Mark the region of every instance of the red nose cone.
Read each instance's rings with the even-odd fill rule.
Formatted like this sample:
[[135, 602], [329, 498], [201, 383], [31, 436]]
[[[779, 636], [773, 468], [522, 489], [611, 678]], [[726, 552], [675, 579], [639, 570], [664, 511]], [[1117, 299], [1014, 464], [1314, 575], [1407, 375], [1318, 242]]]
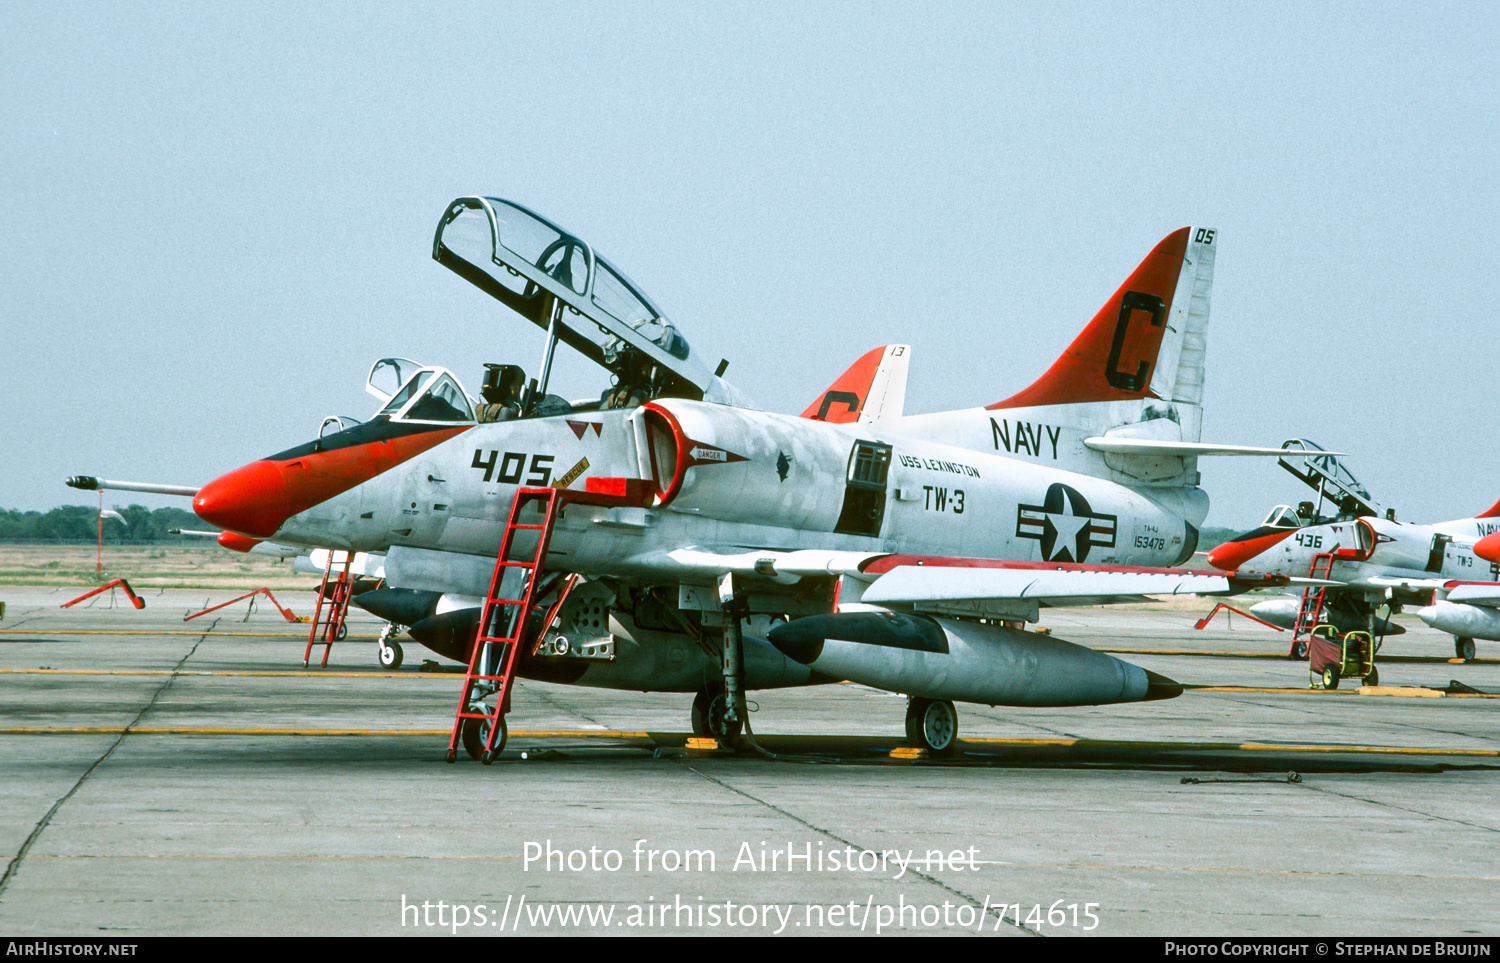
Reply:
[[1477, 541], [1474, 547], [1475, 554], [1481, 558], [1491, 562], [1500, 562], [1500, 532], [1483, 537]]
[[1294, 532], [1294, 529], [1285, 529], [1267, 534], [1240, 538], [1222, 544], [1210, 551], [1206, 557], [1209, 564], [1221, 570], [1232, 571], [1242, 568], [1246, 563], [1262, 554]]
[[263, 460], [250, 463], [216, 479], [201, 488], [194, 500], [193, 509], [200, 518], [234, 532], [262, 539], [272, 536], [293, 512], [289, 509], [286, 484], [280, 465]]
[[1226, 542], [1209, 551], [1206, 558], [1209, 564], [1218, 569], [1230, 571], [1237, 570], [1251, 555], [1242, 543], [1234, 542]]

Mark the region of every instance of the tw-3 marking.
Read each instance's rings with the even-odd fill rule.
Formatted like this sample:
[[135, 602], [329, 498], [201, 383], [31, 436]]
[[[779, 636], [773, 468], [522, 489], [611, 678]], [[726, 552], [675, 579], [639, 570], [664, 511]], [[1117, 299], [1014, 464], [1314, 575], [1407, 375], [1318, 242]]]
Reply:
[[963, 514], [965, 507], [965, 492], [960, 489], [949, 489], [945, 487], [923, 486], [924, 494], [924, 509], [942, 512], [951, 511], [955, 514]]

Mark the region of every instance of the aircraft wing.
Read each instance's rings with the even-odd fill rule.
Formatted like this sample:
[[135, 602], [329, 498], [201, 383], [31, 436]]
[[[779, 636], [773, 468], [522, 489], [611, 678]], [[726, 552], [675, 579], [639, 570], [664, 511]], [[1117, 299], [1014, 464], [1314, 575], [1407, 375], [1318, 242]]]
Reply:
[[915, 610], [1007, 618], [1021, 616], [1034, 621], [1037, 608], [1106, 604], [1147, 600], [1148, 596], [1189, 594], [1219, 596], [1238, 594], [1249, 589], [1286, 585], [1286, 577], [1256, 573], [1206, 573], [1187, 570], [1133, 566], [1113, 566], [891, 555], [879, 559], [863, 567], [864, 577], [877, 576], [861, 595], [860, 602], [881, 605], [911, 606]]
[[1451, 581], [1444, 584], [1447, 589], [1446, 600], [1451, 602], [1485, 606], [1500, 607], [1500, 583], [1488, 582], [1480, 583]]
[[1097, 436], [1084, 439], [1084, 445], [1090, 449], [1107, 453], [1170, 456], [1254, 456], [1331, 455], [1343, 454], [1328, 452], [1306, 453], [1290, 452], [1281, 448], [1189, 442], [1128, 437]]
[[1034, 562], [807, 550], [791, 552], [722, 550], [692, 548], [675, 550], [655, 562], [652, 568], [672, 567], [678, 575], [717, 579], [727, 574], [790, 583], [808, 576], [841, 577], [840, 604], [859, 603], [956, 614], [1035, 619], [1037, 608], [1144, 601], [1150, 596], [1186, 594], [1231, 596], [1254, 588], [1283, 587], [1292, 581], [1285, 576], [1234, 572], [1197, 572], [1183, 569]]
[[880, 577], [863, 594], [862, 601], [878, 604], [913, 604], [991, 600], [1034, 600], [1048, 605], [1071, 604], [1090, 604], [1155, 595], [1198, 594], [1228, 595], [1232, 590], [1228, 576], [1166, 571], [1072, 571], [899, 565]]
[[1353, 579], [1346, 583], [1350, 588], [1373, 588], [1377, 589], [1396, 588], [1417, 591], [1442, 588], [1451, 582], [1440, 578], [1406, 578], [1395, 576], [1370, 576], [1365, 578]]

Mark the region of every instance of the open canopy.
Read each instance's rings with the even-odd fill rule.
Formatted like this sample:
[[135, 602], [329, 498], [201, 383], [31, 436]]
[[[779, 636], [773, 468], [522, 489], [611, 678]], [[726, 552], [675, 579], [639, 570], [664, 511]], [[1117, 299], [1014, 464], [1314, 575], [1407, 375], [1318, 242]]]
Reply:
[[489, 197], [463, 197], [451, 202], [438, 226], [434, 241], [433, 258], [615, 375], [619, 384], [639, 385], [646, 397], [672, 396], [744, 405], [691, 348], [684, 337], [639, 288], [582, 240], [512, 201]]

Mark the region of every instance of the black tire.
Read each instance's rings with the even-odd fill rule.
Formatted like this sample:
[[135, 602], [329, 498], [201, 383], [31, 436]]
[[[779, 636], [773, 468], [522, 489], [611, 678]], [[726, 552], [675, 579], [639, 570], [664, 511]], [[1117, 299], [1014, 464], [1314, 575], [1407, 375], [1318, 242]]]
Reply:
[[1308, 644], [1306, 639], [1301, 639], [1293, 642], [1292, 646], [1289, 652], [1289, 659], [1296, 661], [1307, 661], [1308, 657]]
[[378, 651], [378, 660], [382, 668], [393, 671], [401, 667], [404, 655], [401, 645], [393, 640], [379, 642]]
[[1455, 651], [1456, 657], [1467, 662], [1475, 660], [1476, 654], [1476, 646], [1473, 638], [1463, 637], [1455, 637]]
[[1378, 686], [1379, 680], [1378, 668], [1372, 665], [1369, 672], [1363, 677], [1362, 682], [1364, 686]]
[[344, 623], [340, 623], [334, 636], [334, 641], [343, 641], [347, 638], [348, 632], [347, 624]]
[[728, 704], [724, 692], [701, 691], [695, 698], [692, 709], [691, 721], [694, 735], [701, 738], [713, 738], [721, 742], [730, 742], [739, 736], [743, 725], [739, 719], [730, 724], [726, 720]]
[[958, 726], [956, 709], [951, 701], [918, 698], [910, 699], [906, 717], [906, 732], [909, 743], [916, 748], [922, 749], [935, 756], [948, 755], [955, 751]]
[[1330, 665], [1323, 668], [1322, 675], [1323, 688], [1329, 690], [1337, 690], [1340, 679], [1340, 672], [1338, 666], [1334, 665]]
[[489, 754], [490, 758], [486, 760], [485, 743], [488, 736], [490, 724], [487, 719], [464, 719], [461, 736], [466, 753], [473, 759], [487, 764], [500, 754], [504, 747], [508, 734], [504, 718], [499, 719], [499, 731], [495, 746]]

